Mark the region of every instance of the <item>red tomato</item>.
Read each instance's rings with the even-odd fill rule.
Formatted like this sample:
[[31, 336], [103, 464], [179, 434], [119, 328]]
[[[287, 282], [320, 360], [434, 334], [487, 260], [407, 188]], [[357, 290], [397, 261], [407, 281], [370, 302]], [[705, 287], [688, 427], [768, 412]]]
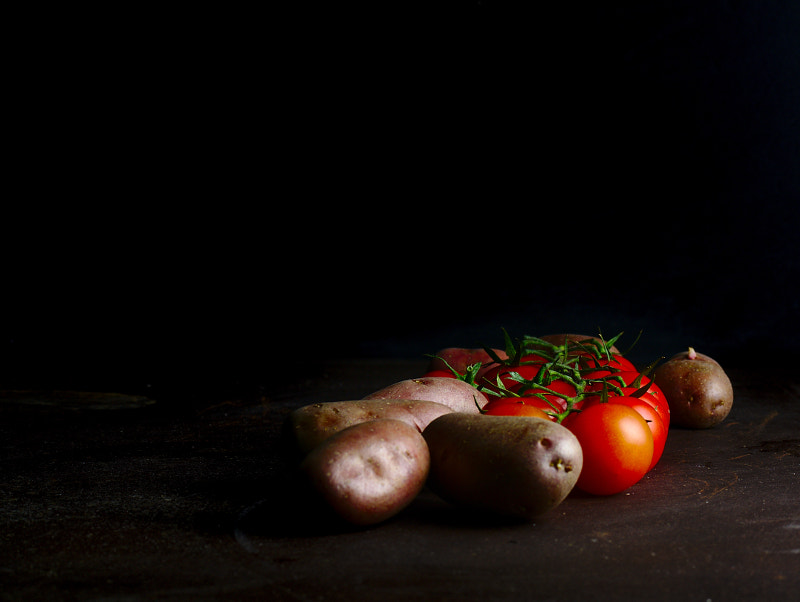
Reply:
[[575, 486], [586, 492], [597, 495], [611, 495], [625, 490], [637, 482], [648, 472], [653, 456], [654, 446], [653, 435], [644, 418], [634, 409], [621, 404], [609, 403], [597, 403], [567, 417], [562, 423], [579, 439], [583, 452], [583, 468]]
[[516, 373], [521, 377], [527, 380], [531, 380], [539, 373], [540, 365], [536, 364], [523, 364], [518, 366], [495, 366], [489, 369], [481, 378], [478, 384], [496, 392], [502, 391], [497, 385], [497, 379], [499, 375], [501, 382], [505, 388], [511, 391], [515, 391], [522, 385], [511, 377], [511, 373]]
[[486, 404], [483, 409], [483, 413], [487, 415], [504, 416], [523, 416], [536, 417], [551, 420], [553, 419], [540, 408], [511, 398], [493, 400]]
[[[596, 368], [598, 372], [603, 372], [610, 373], [615, 370], [620, 371], [636, 371], [634, 364], [621, 355], [613, 354], [610, 361], [606, 358], [599, 359], [593, 356], [585, 354], [581, 354], [579, 364], [583, 368]], [[607, 371], [602, 369], [607, 367]]]
[[[642, 394], [639, 398], [645, 401], [654, 407], [665, 426], [668, 430], [670, 423], [670, 413], [668, 404], [665, 396], [655, 383], [652, 383], [648, 391]], [[638, 390], [633, 387], [622, 388], [623, 396], [630, 397]]]
[[[656, 384], [651, 382], [649, 388], [646, 393], [641, 394], [640, 398], [650, 404], [656, 409], [666, 428], [668, 429], [670, 424], [670, 413], [668, 404], [666, 398], [661, 390]], [[587, 402], [599, 400], [599, 394], [603, 388], [603, 384], [599, 382], [590, 384], [586, 388], [587, 393], [598, 393], [598, 395], [594, 395], [587, 397]], [[620, 387], [623, 396], [632, 396], [638, 389], [635, 387], [621, 387], [619, 382], [613, 379], [609, 379], [609, 382], [615, 386]], [[619, 396], [618, 392], [607, 386], [609, 398]], [[650, 380], [646, 376], [642, 376], [642, 387]], [[624, 379], [629, 382], [633, 382], [636, 379], [629, 376]], [[581, 408], [580, 404], [575, 407]]]
[[450, 370], [432, 370], [427, 372], [422, 376], [427, 377], [440, 377], [457, 378]]
[[537, 396], [541, 395], [552, 404], [554, 404], [562, 410], [566, 409], [567, 403], [565, 397], [574, 397], [577, 392], [575, 387], [566, 381], [556, 380], [547, 385], [547, 388], [555, 392], [557, 394], [549, 393], [541, 389], [533, 388], [528, 389], [518, 386], [516, 392], [524, 397], [524, 399], [542, 399]]
[[[660, 459], [664, 449], [668, 433], [668, 430], [655, 407], [648, 402], [639, 398], [623, 396], [610, 396], [607, 402], [611, 404], [619, 404], [630, 407], [640, 414], [645, 420], [653, 436], [653, 456], [647, 471], [652, 469]], [[584, 410], [596, 404], [600, 404], [599, 397], [592, 397], [585, 402], [581, 409]]]

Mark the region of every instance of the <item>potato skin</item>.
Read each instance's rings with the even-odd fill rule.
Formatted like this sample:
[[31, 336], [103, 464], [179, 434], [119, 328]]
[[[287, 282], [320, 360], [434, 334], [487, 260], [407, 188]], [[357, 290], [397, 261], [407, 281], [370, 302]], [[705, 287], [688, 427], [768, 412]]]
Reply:
[[708, 356], [691, 350], [677, 354], [656, 368], [653, 377], [654, 383], [661, 388], [669, 404], [672, 425], [695, 429], [711, 428], [725, 419], [731, 410], [733, 401], [733, 390], [731, 382], [719, 363]]
[[448, 501], [483, 511], [529, 520], [544, 513], [560, 504], [573, 488], [579, 477], [583, 463], [583, 453], [577, 438], [564, 427], [549, 420], [530, 417], [475, 415], [453, 413], [438, 417], [422, 432], [430, 450], [431, 464], [428, 482], [432, 490]]
[[475, 387], [463, 381], [447, 377], [422, 377], [414, 379], [408, 379], [390, 385], [380, 390], [367, 395], [364, 399], [410, 399], [431, 401], [443, 404], [458, 412], [474, 414], [481, 414], [478, 405], [482, 408], [488, 401], [484, 394]]
[[413, 426], [397, 420], [381, 419], [354, 425], [331, 436], [309, 453], [300, 465], [300, 469], [314, 489], [337, 515], [355, 525], [372, 525], [383, 521], [400, 512], [417, 496], [424, 486], [429, 471], [430, 459], [428, 448], [420, 432]]
[[356, 424], [381, 419], [392, 419], [407, 423], [421, 433], [432, 420], [443, 414], [453, 412], [452, 408], [433, 401], [397, 399], [373, 399], [369, 400], [337, 401], [311, 404], [294, 410], [287, 419], [288, 434], [300, 452], [306, 454], [334, 434]]

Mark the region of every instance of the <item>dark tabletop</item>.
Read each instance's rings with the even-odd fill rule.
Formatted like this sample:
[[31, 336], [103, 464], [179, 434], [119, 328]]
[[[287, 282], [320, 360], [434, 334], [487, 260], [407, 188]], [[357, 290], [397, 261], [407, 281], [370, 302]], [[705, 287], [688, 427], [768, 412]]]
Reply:
[[344, 528], [316, 512], [293, 485], [293, 465], [280, 434], [283, 419], [290, 410], [310, 402], [358, 398], [384, 385], [420, 373], [424, 361], [332, 361], [308, 379], [298, 379], [274, 394], [224, 396], [183, 407], [135, 396], [76, 395], [63, 392], [3, 393], [0, 428], [3, 444], [0, 477], [0, 599], [161, 599], [390, 600], [426, 599], [629, 600], [791, 600], [800, 589], [800, 384], [787, 378], [776, 380], [745, 372], [731, 372], [736, 401], [728, 418], [714, 429], [697, 431], [672, 428], [662, 460], [641, 482], [615, 497], [593, 497], [573, 492], [560, 506], [531, 523], [506, 523], [456, 509], [426, 490], [401, 515], [369, 529]]

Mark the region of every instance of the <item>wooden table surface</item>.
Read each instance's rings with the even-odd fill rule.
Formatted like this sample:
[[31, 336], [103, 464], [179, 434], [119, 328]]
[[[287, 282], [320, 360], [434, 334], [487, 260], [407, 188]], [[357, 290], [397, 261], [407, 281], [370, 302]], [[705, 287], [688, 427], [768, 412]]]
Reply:
[[0, 394], [1, 467], [0, 472], [0, 599], [138, 600], [142, 599], [395, 600], [668, 600], [672, 601], [795, 600], [800, 588], [800, 390], [798, 381], [770, 379], [757, 373], [733, 372], [735, 403], [727, 421], [708, 431], [672, 429], [661, 462], [639, 483], [616, 497], [594, 497], [573, 493], [559, 507], [532, 523], [508, 524], [458, 510], [426, 491], [398, 517], [369, 529], [342, 529], [325, 520], [290, 489], [292, 467], [283, 453], [281, 426], [288, 411], [307, 403], [358, 398], [391, 382], [419, 375], [425, 364], [417, 361], [340, 361], [291, 383], [275, 394], [224, 396], [193, 404], [145, 403], [138, 397], [69, 396], [63, 393]]

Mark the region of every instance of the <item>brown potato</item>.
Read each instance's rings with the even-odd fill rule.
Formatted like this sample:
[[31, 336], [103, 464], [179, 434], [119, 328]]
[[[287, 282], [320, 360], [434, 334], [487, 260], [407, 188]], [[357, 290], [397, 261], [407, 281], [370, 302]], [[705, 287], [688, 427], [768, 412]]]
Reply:
[[402, 421], [414, 427], [420, 432], [434, 419], [439, 416], [453, 411], [450, 407], [431, 401], [395, 399], [386, 400], [378, 399], [369, 400], [340, 401], [310, 404], [297, 409], [290, 414], [287, 420], [287, 430], [301, 453], [307, 453], [332, 435], [353, 425], [379, 419], [393, 419]]
[[433, 421], [422, 434], [429, 446], [431, 461], [429, 485], [440, 496], [456, 504], [518, 518], [531, 519], [557, 506], [574, 487], [583, 466], [582, 449], [576, 437], [564, 427], [549, 420], [531, 417], [475, 415], [452, 413], [440, 417]]
[[300, 465], [301, 472], [305, 475], [313, 488], [336, 514], [352, 524], [369, 525], [381, 522], [400, 512], [417, 496], [424, 486], [429, 471], [430, 459], [427, 445], [417, 428], [399, 420], [380, 419], [351, 426], [330, 437], [310, 452]]
[[447, 377], [422, 377], [420, 378], [403, 380], [368, 395], [363, 399], [410, 399], [431, 401], [443, 404], [451, 408], [456, 412], [479, 414], [480, 410], [489, 400], [475, 387], [463, 381]]
[[717, 361], [690, 348], [688, 351], [677, 354], [656, 368], [653, 375], [654, 382], [663, 392], [669, 405], [671, 419], [670, 424], [697, 429], [713, 427], [727, 417], [732, 407], [733, 399], [733, 388], [730, 380]]

